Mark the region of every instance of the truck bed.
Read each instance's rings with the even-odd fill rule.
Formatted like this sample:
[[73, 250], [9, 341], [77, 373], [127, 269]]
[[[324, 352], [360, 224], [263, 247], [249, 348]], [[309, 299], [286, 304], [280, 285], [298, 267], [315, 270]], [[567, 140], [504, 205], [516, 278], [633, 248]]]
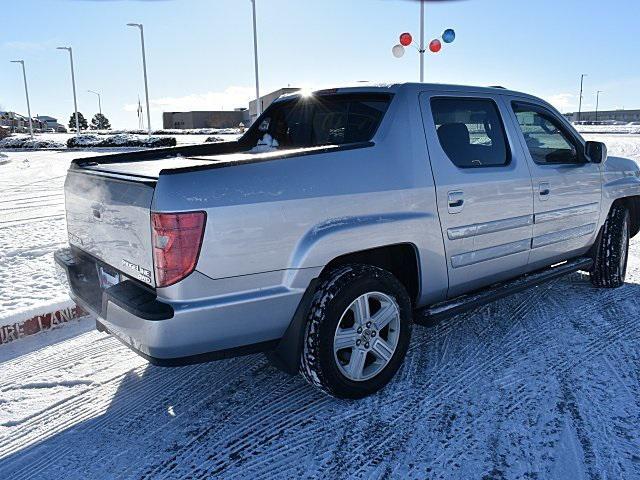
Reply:
[[91, 157], [75, 160], [72, 164], [72, 170], [80, 170], [87, 173], [100, 173], [152, 180], [157, 180], [161, 173], [182, 172], [201, 169], [220, 168], [235, 165], [267, 161], [339, 150], [345, 150], [370, 146], [370, 142], [341, 145], [326, 145], [317, 147], [277, 150], [259, 153], [250, 153], [246, 147], [236, 142], [226, 142], [212, 145], [198, 145], [110, 155], [99, 157]]

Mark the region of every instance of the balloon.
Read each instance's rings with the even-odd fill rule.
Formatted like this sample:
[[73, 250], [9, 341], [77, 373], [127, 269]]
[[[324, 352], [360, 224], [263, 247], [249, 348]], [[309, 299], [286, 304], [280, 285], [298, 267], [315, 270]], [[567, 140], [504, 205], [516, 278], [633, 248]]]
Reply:
[[454, 30], [452, 29], [449, 29], [445, 30], [442, 36], [443, 41], [446, 43], [451, 43], [455, 40], [456, 34]]
[[437, 39], [435, 39], [430, 42], [429, 47], [430, 51], [434, 53], [437, 53], [441, 50], [442, 46], [441, 42]]
[[393, 47], [392, 52], [395, 58], [400, 58], [404, 55], [405, 51], [404, 47], [402, 45], [398, 44]]
[[400, 36], [400, 44], [405, 47], [411, 45], [412, 41], [412, 37], [410, 33], [402, 33]]

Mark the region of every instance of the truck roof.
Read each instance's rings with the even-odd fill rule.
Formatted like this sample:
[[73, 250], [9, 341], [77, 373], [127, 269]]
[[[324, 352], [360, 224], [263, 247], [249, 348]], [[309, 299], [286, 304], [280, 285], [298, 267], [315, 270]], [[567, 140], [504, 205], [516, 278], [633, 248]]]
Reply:
[[[321, 93], [397, 93], [401, 91], [414, 90], [425, 90], [449, 92], [497, 93], [526, 97], [540, 101], [538, 97], [518, 91], [510, 90], [500, 86], [492, 86], [488, 87], [464, 85], [432, 83], [407, 82], [403, 83], [374, 83], [365, 82], [356, 84], [316, 90], [308, 93], [316, 94]], [[279, 101], [306, 94], [299, 91], [283, 95], [275, 101]]]

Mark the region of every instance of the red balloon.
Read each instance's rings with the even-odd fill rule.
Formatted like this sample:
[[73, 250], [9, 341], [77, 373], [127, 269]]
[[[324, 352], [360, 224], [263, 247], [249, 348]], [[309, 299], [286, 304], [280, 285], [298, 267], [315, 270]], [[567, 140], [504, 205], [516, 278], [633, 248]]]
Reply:
[[412, 41], [412, 37], [410, 33], [402, 33], [400, 36], [400, 44], [405, 47], [411, 45]]
[[435, 39], [430, 42], [429, 47], [430, 51], [434, 53], [438, 53], [441, 50], [442, 46], [442, 45], [440, 41], [441, 40]]

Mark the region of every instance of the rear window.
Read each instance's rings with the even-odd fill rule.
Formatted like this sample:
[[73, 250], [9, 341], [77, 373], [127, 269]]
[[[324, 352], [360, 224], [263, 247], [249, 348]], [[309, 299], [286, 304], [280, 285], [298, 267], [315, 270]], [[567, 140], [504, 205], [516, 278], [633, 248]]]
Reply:
[[460, 168], [501, 166], [507, 165], [510, 160], [510, 156], [503, 124], [496, 104], [489, 99], [447, 98], [432, 98], [431, 103], [432, 113], [441, 147], [452, 162]]
[[267, 110], [257, 126], [250, 132], [250, 140], [258, 150], [290, 148], [302, 148], [326, 145], [338, 145], [371, 141], [388, 108], [392, 96], [387, 94], [338, 94], [301, 97], [274, 103]]

